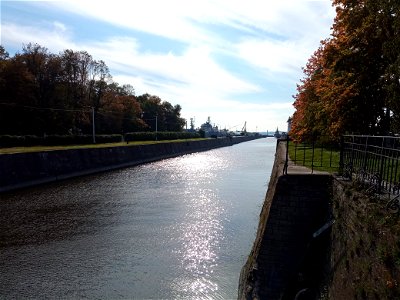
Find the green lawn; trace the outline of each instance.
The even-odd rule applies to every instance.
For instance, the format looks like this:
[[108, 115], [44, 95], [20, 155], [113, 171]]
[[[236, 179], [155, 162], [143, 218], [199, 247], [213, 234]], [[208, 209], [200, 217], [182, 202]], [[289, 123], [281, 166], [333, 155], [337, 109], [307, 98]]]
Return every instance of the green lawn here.
[[129, 142], [129, 145], [125, 142], [114, 143], [98, 144], [75, 145], [61, 146], [42, 146], [20, 147], [4, 148], [0, 148], [0, 155], [3, 154], [25, 153], [30, 152], [41, 152], [45, 151], [66, 150], [73, 149], [94, 148], [98, 148], [117, 147], [121, 146], [128, 147], [139, 145], [143, 145], [161, 143], [180, 142], [204, 140], [199, 138], [195, 139], [186, 139], [174, 140], [152, 141], [139, 141]]
[[294, 143], [290, 141], [289, 146], [289, 158], [293, 161], [298, 165], [302, 165], [312, 169], [312, 163], [315, 169], [313, 170], [326, 171], [331, 173], [338, 172], [339, 163], [340, 159], [340, 151], [336, 150], [332, 150], [329, 148], [319, 147], [315, 147], [313, 155], [313, 150], [310, 145], [302, 144], [297, 144], [297, 151]]

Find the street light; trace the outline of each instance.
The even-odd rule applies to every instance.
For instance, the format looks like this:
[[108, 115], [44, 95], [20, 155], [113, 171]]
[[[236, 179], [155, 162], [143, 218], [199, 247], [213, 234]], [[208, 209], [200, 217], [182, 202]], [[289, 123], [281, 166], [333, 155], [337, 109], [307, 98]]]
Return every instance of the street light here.
[[157, 136], [158, 128], [158, 114], [157, 112], [155, 117], [156, 127], [155, 125], [156, 133], [156, 138], [155, 136], [156, 142], [158, 140]]
[[92, 128], [93, 144], [97, 143], [96, 142], [95, 137], [95, 110], [93, 106], [92, 108]]
[[[158, 113], [156, 113], [155, 118], [156, 119], [143, 119], [146, 120], [155, 120], [155, 138], [156, 142], [158, 140], [157, 136], [158, 130]], [[143, 111], [141, 115], [142, 119], [143, 117], [146, 112]]]

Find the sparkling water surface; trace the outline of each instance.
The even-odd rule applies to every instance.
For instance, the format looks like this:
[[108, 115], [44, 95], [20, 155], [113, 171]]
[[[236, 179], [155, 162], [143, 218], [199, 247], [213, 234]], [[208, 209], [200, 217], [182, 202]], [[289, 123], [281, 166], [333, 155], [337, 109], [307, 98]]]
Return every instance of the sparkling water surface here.
[[257, 140], [215, 150], [187, 155], [140, 166], [75, 179], [0, 195], [0, 267], [1, 271], [0, 299], [22, 298], [151, 299], [236, 299], [239, 275], [250, 251], [255, 237], [259, 215], [267, 188], [274, 157], [276, 142], [274, 138]]

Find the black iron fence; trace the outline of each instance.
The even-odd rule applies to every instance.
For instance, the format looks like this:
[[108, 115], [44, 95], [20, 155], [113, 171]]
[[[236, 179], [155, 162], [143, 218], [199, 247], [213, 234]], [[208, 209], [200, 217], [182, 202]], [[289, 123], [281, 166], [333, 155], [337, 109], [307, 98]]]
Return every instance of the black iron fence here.
[[388, 201], [386, 205], [387, 210], [391, 213], [396, 213], [400, 218], [400, 137], [386, 136], [343, 135], [339, 143], [323, 143], [324, 137], [313, 138], [306, 142], [298, 143], [291, 141], [289, 137], [279, 140], [286, 143], [286, 160], [284, 168], [284, 174], [288, 174], [289, 164], [301, 165], [308, 167], [311, 173], [316, 169], [336, 173], [346, 179], [350, 180], [367, 194], [373, 198], [378, 199], [382, 199], [387, 197]]
[[339, 174], [354, 181], [361, 183], [368, 183], [374, 189], [376, 193], [381, 193], [385, 192], [396, 195], [400, 193], [400, 137], [384, 136], [345, 135], [342, 136], [340, 156], [340, 167]]
[[372, 183], [376, 186], [377, 192], [388, 192], [394, 194], [400, 194], [400, 137], [386, 136], [348, 135], [343, 135], [339, 143], [324, 142], [324, 137], [317, 137], [305, 142], [297, 143], [288, 137], [280, 141], [287, 143], [286, 164], [290, 161], [296, 165], [300, 165], [308, 167], [311, 172], [322, 169], [338, 174], [348, 179], [355, 181]]
[[320, 136], [311, 138], [306, 141], [300, 142], [292, 141], [287, 135], [284, 140], [286, 144], [286, 161], [284, 171], [286, 175], [288, 171], [289, 158], [290, 156], [290, 162], [294, 164], [308, 167], [312, 173], [316, 170], [322, 170], [332, 172], [339, 172], [339, 154], [340, 148], [339, 143], [328, 142], [326, 138]]

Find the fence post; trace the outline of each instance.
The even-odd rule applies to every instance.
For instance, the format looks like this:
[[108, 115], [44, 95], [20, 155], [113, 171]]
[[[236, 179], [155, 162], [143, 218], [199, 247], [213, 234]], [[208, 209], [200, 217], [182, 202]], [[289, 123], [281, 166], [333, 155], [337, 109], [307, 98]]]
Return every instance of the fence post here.
[[288, 163], [288, 159], [289, 143], [289, 136], [287, 133], [286, 140], [286, 154], [284, 167], [283, 172], [284, 175], [287, 175]]
[[343, 176], [344, 160], [344, 137], [345, 136], [341, 135], [340, 140], [340, 153], [339, 170], [339, 175], [342, 176]]
[[367, 172], [367, 165], [368, 159], [367, 161], [368, 155], [368, 146], [369, 138], [367, 135], [366, 138], [364, 152], [364, 156], [363, 160], [362, 169], [363, 170]]
[[312, 153], [311, 168], [311, 174], [313, 174], [314, 164], [315, 147], [315, 139], [313, 135], [312, 146]]
[[385, 161], [384, 154], [384, 146], [385, 138], [384, 136], [382, 140], [381, 153], [381, 162], [379, 174], [378, 179], [378, 193], [381, 193], [382, 187], [383, 178], [384, 170], [384, 159]]

